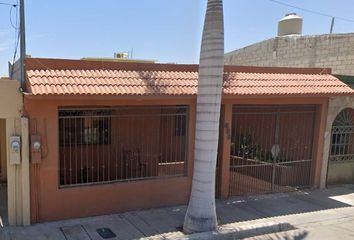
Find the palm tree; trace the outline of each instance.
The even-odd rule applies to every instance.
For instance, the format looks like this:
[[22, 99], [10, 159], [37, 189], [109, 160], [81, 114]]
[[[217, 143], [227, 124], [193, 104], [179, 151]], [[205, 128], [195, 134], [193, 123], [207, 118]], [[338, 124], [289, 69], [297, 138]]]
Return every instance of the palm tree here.
[[223, 0], [208, 0], [207, 8], [202, 39], [200, 58], [197, 102], [195, 148], [195, 155], [192, 188], [189, 204], [186, 214], [183, 228], [185, 233], [191, 233], [209, 231], [215, 230], [217, 226], [216, 210], [215, 205], [215, 181], [217, 154], [219, 133], [219, 124], [221, 101], [223, 77], [224, 45], [223, 4]]

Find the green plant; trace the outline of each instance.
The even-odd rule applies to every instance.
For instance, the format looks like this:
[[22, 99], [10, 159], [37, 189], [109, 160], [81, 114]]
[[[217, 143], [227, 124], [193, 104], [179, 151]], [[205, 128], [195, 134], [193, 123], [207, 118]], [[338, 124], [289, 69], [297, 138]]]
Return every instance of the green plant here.
[[236, 142], [232, 142], [231, 145], [231, 150], [232, 154], [237, 155], [244, 158], [251, 159], [266, 161], [272, 161], [272, 154], [268, 151], [263, 151], [259, 144], [254, 144], [252, 140], [252, 136], [250, 135], [244, 136], [246, 135], [241, 135], [240, 140], [239, 147], [237, 150], [236, 147], [237, 146]]

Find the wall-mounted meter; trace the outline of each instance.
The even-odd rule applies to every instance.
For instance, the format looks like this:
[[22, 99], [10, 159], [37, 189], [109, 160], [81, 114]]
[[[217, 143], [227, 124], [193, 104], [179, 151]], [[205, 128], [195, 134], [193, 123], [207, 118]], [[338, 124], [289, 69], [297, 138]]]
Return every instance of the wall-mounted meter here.
[[41, 157], [42, 159], [41, 150], [41, 140], [40, 136], [36, 135], [32, 135], [31, 138], [31, 161], [33, 164], [37, 164], [41, 163]]
[[9, 160], [10, 164], [20, 164], [21, 162], [21, 140], [20, 136], [11, 136], [9, 140], [9, 145], [10, 149], [9, 154], [10, 152], [10, 158]]

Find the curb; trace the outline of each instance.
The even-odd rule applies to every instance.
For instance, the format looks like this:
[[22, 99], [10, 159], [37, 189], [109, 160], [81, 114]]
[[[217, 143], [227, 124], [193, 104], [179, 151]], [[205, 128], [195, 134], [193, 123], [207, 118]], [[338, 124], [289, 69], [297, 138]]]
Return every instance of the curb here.
[[209, 232], [197, 233], [189, 235], [185, 235], [180, 232], [176, 232], [153, 236], [145, 238], [141, 238], [141, 240], [176, 240], [212, 240], [235, 239], [249, 238], [251, 237], [268, 234], [282, 232], [296, 229], [291, 224], [287, 223], [265, 222], [267, 223], [262, 223], [249, 225], [229, 224], [220, 226], [218, 230]]

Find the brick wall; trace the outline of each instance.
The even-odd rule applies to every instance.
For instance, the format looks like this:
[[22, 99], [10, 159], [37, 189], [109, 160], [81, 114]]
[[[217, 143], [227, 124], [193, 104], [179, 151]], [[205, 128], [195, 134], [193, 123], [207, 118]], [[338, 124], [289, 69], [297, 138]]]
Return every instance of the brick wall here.
[[342, 34], [303, 36], [288, 36], [278, 37], [260, 42], [231, 52], [225, 55], [225, 64], [230, 65], [270, 66], [299, 67], [317, 67], [332, 68], [333, 74], [354, 75], [354, 33], [349, 33], [347, 34]]

